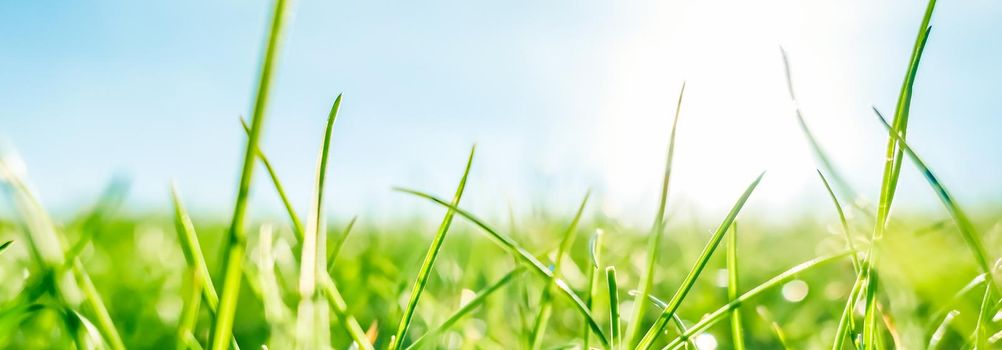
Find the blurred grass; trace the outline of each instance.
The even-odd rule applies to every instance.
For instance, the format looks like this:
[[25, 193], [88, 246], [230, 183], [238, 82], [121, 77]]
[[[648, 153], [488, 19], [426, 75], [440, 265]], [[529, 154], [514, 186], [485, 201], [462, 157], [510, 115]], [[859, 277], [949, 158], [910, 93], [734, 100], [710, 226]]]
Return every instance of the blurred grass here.
[[[158, 213], [147, 216], [111, 217], [99, 226], [100, 232], [80, 256], [129, 348], [159, 348], [173, 345], [190, 280], [171, 217]], [[954, 299], [954, 294], [981, 273], [957, 229], [948, 225], [932, 231], [922, 230], [944, 217], [939, 213], [919, 213], [894, 219], [888, 234], [897, 244], [887, 246], [880, 267], [886, 285], [889, 310], [907, 344], [924, 348], [943, 316], [939, 310], [959, 310], [944, 332], [940, 349], [959, 348], [976, 326], [983, 288]], [[334, 276], [351, 312], [365, 328], [374, 324], [378, 332], [376, 348], [386, 347], [406, 300], [406, 291], [420, 264], [421, 248], [431, 239], [436, 223], [431, 219], [402, 220], [399, 224], [370, 222], [362, 218], [335, 262]], [[444, 244], [412, 324], [412, 340], [443, 323], [474, 294], [503, 279], [516, 266], [511, 257], [465, 222], [457, 222]], [[741, 226], [741, 293], [793, 265], [827, 253], [841, 251], [845, 245], [838, 219], [822, 220], [799, 218], [778, 226], [745, 218]], [[744, 306], [767, 305], [772, 317], [783, 326], [792, 348], [829, 348], [855, 273], [848, 257], [795, 276], [809, 285], [807, 297], [798, 303], [786, 300], [779, 289], [768, 290]], [[531, 331], [512, 318], [525, 296], [516, 285], [527, 285], [530, 306], [535, 306], [546, 281], [523, 272], [487, 297], [483, 304], [437, 336], [422, 341], [430, 348], [477, 344], [483, 348], [510, 348]], [[707, 238], [708, 220], [695, 219], [668, 224], [668, 235], [659, 250], [668, 258], [661, 261], [652, 294], [666, 300], [683, 278]], [[638, 281], [645, 262], [634, 253], [645, 249], [647, 227], [632, 227], [586, 213], [578, 234], [604, 229], [602, 265], [616, 267], [619, 284]], [[725, 254], [709, 259], [706, 277], [699, 279], [677, 313], [690, 325], [728, 301]], [[65, 346], [68, 335], [58, 329], [62, 320], [48, 311], [37, 312], [12, 328], [0, 348], [41, 349]], [[4, 311], [40, 273], [25, 246], [16, 241], [0, 255], [0, 300]], [[266, 317], [261, 298], [244, 283], [233, 331], [243, 348], [257, 348], [274, 334]], [[272, 223], [276, 231], [270, 243], [275, 259], [275, 276], [284, 308], [294, 308], [297, 271], [291, 248], [294, 235], [291, 228]], [[521, 218], [520, 240], [531, 250], [540, 251], [557, 246], [569, 217], [543, 214]], [[556, 298], [544, 348], [580, 342], [583, 322], [568, 301]], [[588, 282], [586, 272], [592, 263], [587, 240], [577, 240], [570, 247], [562, 272], [570, 286], [584, 295]], [[746, 348], [774, 348], [779, 345], [768, 324], [753, 316], [744, 319]], [[204, 251], [218, 251], [227, 226], [222, 219], [194, 216]], [[1002, 227], [993, 211], [979, 211], [974, 224], [991, 229], [984, 232], [987, 247], [1002, 247]], [[730, 327], [724, 321], [707, 330], [723, 348], [730, 348]], [[204, 343], [208, 336], [210, 313], [203, 307], [192, 335]], [[17, 240], [22, 234], [18, 224], [0, 220], [0, 241]], [[346, 347], [353, 341], [335, 321], [331, 326], [331, 342], [337, 349]], [[608, 296], [604, 291], [595, 295], [593, 315], [609, 315]], [[330, 241], [336, 240], [346, 222], [336, 222], [327, 230]], [[217, 254], [205, 255], [209, 268], [220, 266]], [[254, 234], [249, 246], [265, 245]], [[37, 303], [53, 303], [50, 296], [41, 296]], [[607, 330], [608, 317], [599, 316], [599, 320]], [[257, 259], [257, 250], [251, 250], [250, 259]], [[987, 324], [995, 332], [998, 322]]]

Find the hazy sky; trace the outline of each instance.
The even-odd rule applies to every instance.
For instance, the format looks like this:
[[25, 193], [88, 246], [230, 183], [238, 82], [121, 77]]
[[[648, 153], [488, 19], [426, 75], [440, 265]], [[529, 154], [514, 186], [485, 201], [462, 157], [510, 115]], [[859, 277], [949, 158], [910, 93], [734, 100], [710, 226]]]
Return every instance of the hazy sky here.
[[[803, 211], [807, 204], [828, 205], [814, 171], [817, 166], [798, 128], [784, 82], [780, 45], [789, 53], [798, 97], [808, 123], [861, 194], [875, 202], [886, 135], [869, 110], [874, 105], [891, 114], [925, 4], [921, 1], [418, 1], [294, 1], [294, 13], [281, 57], [263, 144], [298, 205], [305, 209], [327, 111], [339, 91], [345, 96], [333, 141], [331, 206], [336, 215], [407, 213], [429, 205], [389, 190], [398, 184], [448, 195], [459, 178], [468, 148], [476, 141], [478, 153], [467, 202], [480, 211], [525, 210], [540, 203], [557, 212], [571, 212], [586, 188], [593, 188], [600, 208], [609, 214], [646, 220], [653, 214], [672, 112], [682, 80], [688, 81], [679, 127], [673, 205], [715, 212], [729, 205], [760, 170], [769, 171], [752, 204], [759, 211]], [[133, 179], [132, 204], [146, 206], [167, 204], [167, 184], [174, 178], [193, 207], [223, 214], [231, 210], [244, 140], [237, 117], [249, 113], [270, 2], [224, 0], [220, 1], [4, 1], [0, 11], [0, 139], [24, 158], [32, 181], [49, 207], [68, 208], [90, 201], [116, 173]], [[992, 0], [940, 1], [916, 86], [909, 136], [912, 145], [965, 204], [998, 203], [1002, 195], [1002, 86], [1002, 2]], [[908, 163], [898, 204], [915, 207], [936, 205], [935, 198]], [[271, 211], [278, 206], [263, 176], [258, 176], [255, 207]]]

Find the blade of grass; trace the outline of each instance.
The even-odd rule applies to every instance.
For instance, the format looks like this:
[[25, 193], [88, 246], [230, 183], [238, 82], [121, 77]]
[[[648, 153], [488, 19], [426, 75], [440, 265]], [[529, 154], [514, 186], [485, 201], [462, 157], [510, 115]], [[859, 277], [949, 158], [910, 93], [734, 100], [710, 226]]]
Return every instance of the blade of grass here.
[[189, 267], [188, 272], [190, 284], [184, 299], [184, 305], [179, 320], [179, 324], [177, 330], [177, 350], [193, 349], [195, 345], [201, 348], [193, 333], [197, 323], [201, 300], [203, 282], [201, 273], [195, 269]]
[[667, 307], [654, 324], [648, 330], [638, 344], [636, 349], [649, 349], [658, 335], [662, 333], [667, 324], [695, 283], [696, 279], [702, 272], [710, 258], [743, 206], [766, 173], [763, 172], [750, 184], [735, 204], [712, 236], [692, 268], [668, 303]]
[[[847, 220], [841, 205], [838, 200], [828, 181], [821, 171], [817, 169], [817, 172], [829, 195], [832, 200], [838, 214], [847, 246], [851, 251], [857, 251]], [[854, 270], [858, 272], [860, 271], [861, 267], [860, 263], [856, 255], [852, 255], [851, 258]]]
[[[734, 222], [732, 226], [733, 230], [728, 240], [726, 253], [726, 263], [728, 274], [728, 300], [732, 301], [736, 299], [738, 295], [738, 265], [737, 261], [738, 223]], [[736, 309], [731, 312], [731, 331], [734, 350], [745, 350], [744, 339], [744, 331], [742, 325], [741, 309]]]
[[[600, 274], [599, 269], [601, 265], [601, 260], [602, 244], [604, 232], [602, 229], [597, 229], [595, 233], [592, 237], [589, 243], [589, 252], [591, 267], [588, 272], [588, 284], [585, 302], [587, 308], [590, 313], [594, 313], [593, 305], [599, 283]], [[585, 324], [582, 331], [583, 337], [583, 349], [590, 349], [590, 335], [591, 329]]]
[[587, 203], [590, 196], [590, 190], [584, 197], [571, 223], [561, 239], [556, 255], [553, 271], [553, 279], [554, 283], [548, 283], [543, 292], [540, 299], [540, 310], [535, 321], [533, 329], [533, 339], [532, 343], [533, 349], [541, 349], [543, 336], [550, 317], [552, 313], [552, 296], [554, 285], [561, 277], [561, 267], [565, 253], [569, 251], [570, 247], [574, 240], [578, 225]]
[[[405, 337], [413, 317], [418, 302], [423, 292], [427, 285], [429, 276], [440, 251], [447, 233], [453, 220], [454, 212], [452, 209], [447, 209], [446, 213], [430, 246], [427, 251], [415, 281], [407, 304], [403, 311], [402, 317], [398, 324], [397, 330], [389, 348], [398, 350], [402, 348], [406, 339]], [[456, 190], [452, 202], [452, 206], [457, 206], [461, 200], [472, 164], [476, 148], [474, 145], [470, 151], [464, 171]]]
[[[534, 256], [512, 239], [489, 226], [480, 219], [470, 213], [434, 196], [419, 191], [402, 188], [396, 188], [395, 190], [422, 198], [448, 208], [452, 208], [456, 213], [480, 228], [500, 246], [514, 256], [523, 263], [529, 266], [530, 270], [538, 274], [547, 281], [554, 279], [553, 272], [543, 264]], [[604, 346], [609, 346], [608, 339], [584, 303], [564, 281], [558, 280], [556, 285], [561, 293], [569, 299]]]
[[31, 251], [43, 270], [60, 276], [66, 267], [72, 273], [77, 285], [75, 287], [54, 276], [55, 283], [50, 287], [54, 297], [66, 304], [66, 295], [82, 294], [84, 306], [88, 307], [97, 322], [96, 326], [104, 339], [113, 350], [124, 350], [125, 345], [99, 293], [91, 281], [88, 273], [78, 257], [66, 262], [64, 252], [64, 237], [60, 235], [55, 223], [19, 174], [11, 169], [4, 159], [0, 158], [0, 183], [6, 184], [6, 188], [12, 198], [16, 208], [20, 211], [27, 235], [26, 236]]
[[734, 309], [739, 308], [751, 299], [759, 295], [764, 292], [780, 285], [791, 279], [795, 276], [806, 271], [810, 270], [851, 254], [851, 250], [838, 253], [831, 254], [809, 260], [795, 266], [752, 288], [727, 304], [710, 313], [705, 315], [696, 323], [689, 327], [686, 333], [670, 342], [664, 349], [675, 349], [683, 345], [684, 340], [704, 331], [724, 319], [726, 315]]
[[933, 350], [938, 348], [939, 344], [945, 336], [949, 326], [952, 322], [960, 313], [960, 312], [956, 310], [952, 310], [944, 316], [943, 320], [935, 330], [930, 338], [927, 348], [929, 350]]
[[201, 290], [202, 295], [208, 307], [212, 314], [216, 314], [219, 299], [217, 293], [210, 276], [209, 272], [194, 226], [186, 209], [183, 204], [175, 184], [172, 183], [170, 187], [171, 197], [173, 203], [175, 223], [179, 241], [188, 266], [192, 269], [204, 286]]
[[790, 65], [787, 53], [784, 48], [780, 47], [780, 50], [783, 62], [786, 81], [790, 98], [793, 103], [795, 112], [800, 129], [807, 139], [812, 150], [824, 169], [831, 175], [840, 189], [850, 198], [858, 197], [852, 187], [837, 170], [827, 153], [821, 145], [807, 124], [801, 110], [798, 99], [796, 98]]
[[612, 266], [605, 268], [610, 302], [610, 332], [612, 348], [613, 350], [622, 348], [621, 329], [622, 328], [619, 309], [619, 304], [618, 285], [616, 279], [616, 269]]
[[253, 165], [264, 123], [274, 69], [277, 58], [289, 2], [285, 0], [275, 0], [272, 12], [272, 18], [258, 82], [256, 97], [251, 120], [251, 125], [244, 154], [238, 192], [234, 212], [227, 239], [224, 245], [224, 260], [223, 280], [219, 307], [213, 326], [210, 349], [215, 350], [225, 350], [229, 345], [241, 285], [244, 257], [246, 249], [245, 216], [253, 173]]
[[422, 335], [409, 345], [405, 350], [419, 349], [422, 343], [449, 329], [454, 324], [486, 302], [488, 297], [506, 285], [524, 269], [521, 267], [517, 267], [505, 275], [495, 283], [483, 289], [473, 298], [454, 313], [440, 325]]
[[977, 263], [984, 273], [992, 288], [997, 288], [992, 271], [988, 252], [982, 240], [973, 223], [944, 186], [914, 151], [899, 135], [895, 134], [878, 110], [874, 109], [879, 120], [890, 132], [891, 137], [897, 140], [901, 148], [905, 151], [933, 189], [946, 209], [953, 218]]
[[[673, 317], [673, 323], [676, 327], [680, 335], [685, 334], [688, 330], [684, 323], [678, 315], [677, 312]], [[653, 295], [648, 295], [648, 300], [662, 311], [666, 308], [668, 304], [664, 301], [658, 298]], [[691, 347], [694, 349], [698, 349], [694, 343], [689, 339], [684, 339], [686, 343], [687, 347]], [[639, 294], [639, 291], [629, 291], [629, 295], [636, 298]], [[636, 302], [640, 302], [639, 300]]]
[[[290, 220], [293, 226], [294, 233], [300, 244], [303, 240], [305, 230], [297, 215], [295, 215], [295, 210], [289, 199], [279, 178], [269, 159], [261, 148], [256, 149], [256, 155], [268, 173], [274, 187], [284, 207], [289, 214]], [[246, 134], [249, 136], [251, 130], [244, 119], [240, 118], [241, 124]]]
[[[854, 282], [840, 317], [832, 347], [833, 350], [842, 350], [844, 346], [846, 337], [850, 334], [855, 327], [853, 317], [856, 303], [865, 287], [866, 279], [865, 272], [857, 272], [857, 276]], [[854, 343], [850, 340], [850, 344]]]
[[988, 349], [987, 334], [987, 324], [986, 320], [988, 317], [988, 309], [992, 293], [992, 285], [986, 285], [984, 294], [980, 306], [976, 325], [973, 336], [975, 346], [973, 347], [976, 349]]
[[324, 198], [330, 147], [333, 129], [343, 96], [339, 94], [332, 105], [327, 121], [319, 157], [311, 203], [312, 207], [308, 220], [301, 248], [299, 289], [300, 299], [297, 316], [297, 341], [301, 349], [326, 349], [330, 347], [328, 307], [325, 300], [316, 291], [317, 281], [327, 279], [326, 221], [324, 214]]
[[[664, 234], [665, 220], [665, 214], [667, 203], [674, 155], [677, 125], [680, 114], [681, 105], [685, 89], [685, 82], [680, 89], [668, 144], [666, 159], [661, 189], [658, 209], [648, 241], [647, 254], [647, 264], [637, 288], [640, 292], [639, 299], [643, 300], [649, 295], [653, 286], [654, 272], [657, 261], [658, 251]], [[638, 335], [645, 311], [645, 303], [634, 303], [631, 320], [628, 324], [624, 344], [631, 346]]]
[[0, 252], [4, 251], [7, 248], [14, 242], [12, 241], [7, 241], [1, 244], [0, 245]]
[[[867, 287], [863, 330], [864, 334], [864, 342], [867, 350], [873, 349], [876, 341], [877, 325], [876, 319], [875, 300], [879, 283], [875, 281], [876, 275], [873, 270], [877, 264], [879, 244], [883, 236], [899, 176], [902, 158], [902, 151], [899, 146], [900, 142], [895, 137], [889, 137], [887, 148], [875, 226], [871, 240], [870, 252], [866, 255], [870, 261], [866, 272], [867, 280]], [[937, 0], [929, 0], [914, 44], [906, 73], [900, 91], [896, 107], [892, 130], [894, 135], [902, 134], [902, 140], [906, 134], [913, 88], [921, 57], [931, 30], [929, 25]]]
[[[179, 242], [188, 267], [194, 271], [200, 281], [201, 286], [199, 288], [201, 294], [211, 315], [215, 318], [218, 310], [219, 299], [205, 260], [194, 225], [185, 207], [175, 184], [171, 183], [170, 188], [171, 198], [174, 209], [174, 219]], [[232, 349], [239, 350], [235, 337], [231, 336], [231, 342]]]

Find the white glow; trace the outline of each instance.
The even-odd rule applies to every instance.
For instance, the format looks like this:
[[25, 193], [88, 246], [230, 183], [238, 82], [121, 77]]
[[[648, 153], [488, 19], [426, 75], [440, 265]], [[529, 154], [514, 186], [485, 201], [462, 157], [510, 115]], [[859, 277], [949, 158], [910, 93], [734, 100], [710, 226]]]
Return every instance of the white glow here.
[[[755, 196], [769, 202], [786, 203], [816, 181], [814, 171], [817, 166], [795, 118], [795, 106], [789, 97], [779, 46], [789, 43], [801, 44], [824, 33], [798, 22], [799, 2], [768, 6], [757, 3], [734, 1], [726, 4], [693, 2], [686, 5], [666, 4], [654, 11], [666, 18], [639, 29], [637, 33], [648, 33], [620, 43], [610, 50], [610, 79], [598, 152], [601, 156], [605, 182], [611, 198], [603, 207], [611, 213], [630, 211], [624, 203], [635, 203], [637, 197], [649, 198], [657, 190], [663, 171], [665, 153], [680, 85], [687, 81], [678, 129], [673, 177], [673, 192], [685, 199], [710, 209], [730, 206], [744, 188], [760, 171], [768, 170], [768, 175]], [[797, 65], [797, 50], [792, 50], [791, 55], [795, 88], [803, 105], [804, 95], [824, 94], [830, 100], [847, 100], [837, 82], [807, 67]], [[824, 124], [826, 133], [836, 132], [840, 126]]]
[[715, 350], [718, 346], [718, 342], [712, 334], [704, 333], [696, 336], [693, 341], [696, 346], [699, 350]]
[[794, 280], [785, 284], [782, 288], [782, 295], [787, 301], [796, 303], [801, 301], [805, 299], [809, 292], [809, 287], [807, 283], [801, 280]]

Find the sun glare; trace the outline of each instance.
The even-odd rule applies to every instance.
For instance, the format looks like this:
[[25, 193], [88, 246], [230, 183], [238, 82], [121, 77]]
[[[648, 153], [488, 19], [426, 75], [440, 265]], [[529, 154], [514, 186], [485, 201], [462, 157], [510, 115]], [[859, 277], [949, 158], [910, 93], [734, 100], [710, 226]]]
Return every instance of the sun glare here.
[[[678, 23], [661, 22], [643, 31], [666, 33], [656, 38], [644, 37], [622, 43], [613, 50], [604, 127], [599, 151], [605, 172], [605, 184], [609, 194], [604, 209], [612, 215], [633, 209], [624, 203], [649, 203], [636, 198], [653, 198], [663, 172], [665, 152], [678, 93], [683, 81], [687, 84], [682, 104], [673, 175], [673, 191], [685, 200], [704, 208], [716, 209], [729, 206], [744, 187], [762, 170], [769, 173], [757, 197], [768, 203], [786, 203], [800, 194], [805, 185], [813, 184], [815, 166], [809, 147], [795, 119], [795, 106], [788, 93], [780, 48], [786, 42], [797, 43], [818, 33], [797, 30], [795, 5], [769, 7], [736, 2], [728, 11], [719, 11], [718, 6], [699, 3], [680, 9], [665, 9]], [[793, 72], [797, 91], [823, 91], [836, 94], [843, 89], [797, 80]], [[839, 132], [827, 127], [826, 132]]]

